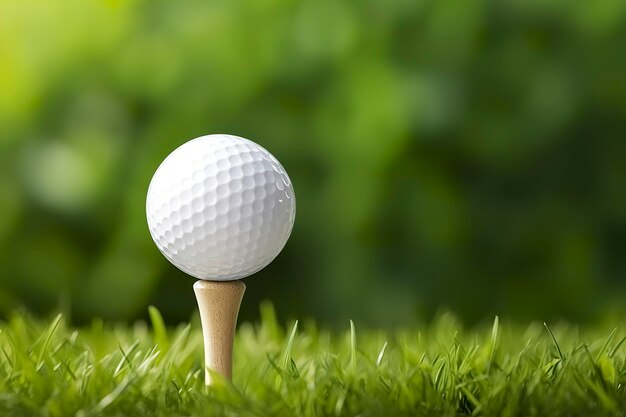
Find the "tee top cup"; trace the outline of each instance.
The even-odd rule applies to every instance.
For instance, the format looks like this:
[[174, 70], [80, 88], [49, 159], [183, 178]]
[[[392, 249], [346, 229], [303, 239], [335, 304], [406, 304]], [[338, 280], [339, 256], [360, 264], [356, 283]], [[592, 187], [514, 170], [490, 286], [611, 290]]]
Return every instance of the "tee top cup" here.
[[252, 141], [232, 135], [216, 134], [204, 136], [188, 141], [173, 151], [159, 166], [152, 179], [147, 193], [146, 210], [149, 229], [154, 242], [165, 257], [179, 269], [199, 279], [194, 286], [200, 312], [204, 338], [206, 374], [206, 385], [212, 384], [209, 368], [230, 379], [232, 366], [232, 347], [237, 317], [245, 285], [239, 280], [264, 268], [278, 255], [288, 240], [295, 218], [295, 197], [290, 179], [279, 161], [265, 149]]

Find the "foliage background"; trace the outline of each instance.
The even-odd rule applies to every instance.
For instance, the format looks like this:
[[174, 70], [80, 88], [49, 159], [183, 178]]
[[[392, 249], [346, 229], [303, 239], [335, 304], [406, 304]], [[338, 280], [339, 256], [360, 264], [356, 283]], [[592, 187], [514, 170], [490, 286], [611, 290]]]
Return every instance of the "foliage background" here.
[[241, 317], [255, 317], [259, 301], [269, 297], [284, 316], [309, 315], [330, 323], [344, 322], [348, 317], [374, 324], [398, 325], [429, 316], [444, 306], [470, 322], [498, 312], [517, 319], [563, 317], [580, 320], [621, 312], [626, 288], [626, 139], [626, 3], [620, 0], [577, 1], [545, 0], [362, 1], [228, 0], [175, 2], [139, 0], [1, 0], [0, 5], [0, 314], [22, 305], [39, 314], [60, 308], [80, 322], [95, 316], [129, 320], [145, 313], [148, 303], [156, 304], [170, 322], [187, 319], [195, 307], [190, 279], [170, 266], [154, 247], [145, 224], [145, 193], [153, 171], [170, 151], [187, 140], [208, 133], [232, 133], [256, 140], [276, 155], [288, 171], [297, 191], [298, 214], [291, 240], [278, 259], [250, 280]]

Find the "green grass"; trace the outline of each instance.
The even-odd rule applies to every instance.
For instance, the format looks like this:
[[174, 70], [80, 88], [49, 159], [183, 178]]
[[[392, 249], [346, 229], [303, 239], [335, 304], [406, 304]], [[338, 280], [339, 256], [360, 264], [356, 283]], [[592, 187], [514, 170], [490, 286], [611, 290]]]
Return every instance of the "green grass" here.
[[263, 305], [260, 324], [242, 323], [237, 333], [233, 385], [219, 379], [215, 387], [206, 390], [203, 384], [201, 333], [197, 322], [167, 330], [157, 310], [150, 308], [151, 324], [106, 325], [99, 321], [79, 329], [68, 327], [61, 315], [44, 323], [19, 313], [0, 324], [0, 416], [237, 416], [241, 415], [328, 416], [445, 416], [468, 415], [499, 416], [587, 416], [624, 415], [626, 374], [624, 336], [607, 325], [581, 329], [563, 323], [551, 326], [535, 323], [522, 327], [500, 323], [468, 330], [450, 315], [442, 315], [427, 326], [391, 332], [361, 329], [350, 321], [343, 332], [329, 332], [311, 323], [279, 325], [270, 305]]

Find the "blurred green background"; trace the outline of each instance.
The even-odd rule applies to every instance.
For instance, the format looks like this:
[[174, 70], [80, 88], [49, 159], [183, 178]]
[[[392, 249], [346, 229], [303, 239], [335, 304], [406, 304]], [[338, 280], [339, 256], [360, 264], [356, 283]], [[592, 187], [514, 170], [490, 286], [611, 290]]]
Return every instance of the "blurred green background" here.
[[145, 222], [145, 196], [152, 173], [169, 152], [187, 140], [208, 133], [229, 133], [247, 137], [269, 149], [286, 166], [296, 189], [298, 212], [294, 232], [283, 253], [266, 269], [246, 281], [248, 289], [240, 318], [255, 318], [260, 300], [271, 299], [281, 316], [311, 316], [328, 323], [344, 323], [348, 317], [370, 324], [402, 325], [449, 308], [469, 323], [498, 312], [520, 320], [560, 317], [582, 320], [623, 312], [626, 289], [626, 3], [622, 0], [575, 1], [517, 0], [493, 2], [479, 0], [313, 1], [277, 0], [158, 1], [138, 0], [1, 0], [0, 5], [0, 315], [22, 306], [41, 315], [60, 308], [79, 322], [95, 317], [131, 319], [145, 315], [147, 304], [155, 304], [171, 322], [187, 319], [195, 308], [191, 279], [167, 263], [152, 242]]

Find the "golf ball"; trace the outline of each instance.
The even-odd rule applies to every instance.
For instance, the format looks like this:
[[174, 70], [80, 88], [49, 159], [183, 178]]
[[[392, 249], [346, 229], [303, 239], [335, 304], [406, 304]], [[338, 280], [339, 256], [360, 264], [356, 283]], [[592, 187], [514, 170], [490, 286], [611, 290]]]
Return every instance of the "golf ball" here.
[[151, 235], [158, 248], [169, 261], [181, 270], [199, 279], [220, 281], [239, 279], [255, 273], [269, 264], [280, 252], [288, 240], [295, 218], [295, 197], [290, 179], [279, 161], [265, 149], [252, 141], [232, 135], [217, 134], [199, 137], [185, 143], [176, 149], [161, 163], [150, 182], [146, 204], [147, 220]]

